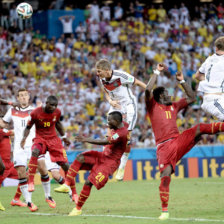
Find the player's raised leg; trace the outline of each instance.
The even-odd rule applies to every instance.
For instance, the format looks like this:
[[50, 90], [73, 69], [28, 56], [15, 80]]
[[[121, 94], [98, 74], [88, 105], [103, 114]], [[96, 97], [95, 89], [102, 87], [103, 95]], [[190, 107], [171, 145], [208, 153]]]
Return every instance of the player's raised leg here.
[[117, 174], [115, 178], [119, 181], [123, 180], [125, 171], [125, 168], [127, 163], [131, 148], [131, 134], [133, 129], [134, 129], [137, 119], [137, 103], [134, 99], [133, 102], [127, 106], [126, 111], [127, 109], [126, 117], [125, 119], [129, 125], [128, 130], [129, 130], [128, 141], [125, 152], [123, 154], [121, 158], [121, 159]]
[[80, 194], [78, 198], [78, 200], [76, 204], [76, 207], [70, 212], [68, 216], [77, 216], [82, 214], [82, 206], [84, 205], [90, 194], [91, 190], [93, 184], [88, 180], [87, 179]]

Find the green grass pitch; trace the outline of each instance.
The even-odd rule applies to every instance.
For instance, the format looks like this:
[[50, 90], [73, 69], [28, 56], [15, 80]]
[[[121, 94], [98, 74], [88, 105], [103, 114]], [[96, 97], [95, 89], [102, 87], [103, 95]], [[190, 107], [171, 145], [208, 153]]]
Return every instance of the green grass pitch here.
[[[67, 194], [55, 193], [53, 189], [59, 185], [51, 184], [52, 190], [52, 195], [57, 203], [56, 209], [51, 209], [44, 200], [44, 196], [42, 186], [36, 186], [36, 189], [32, 196], [33, 202], [37, 205], [39, 209], [37, 213], [33, 213], [29, 212], [28, 208], [11, 207], [10, 202], [15, 192], [16, 187], [2, 187], [0, 190], [0, 200], [7, 210], [3, 212], [0, 210], [0, 224], [8, 224], [12, 223], [19, 224], [38, 224], [40, 223], [55, 224], [127, 224], [172, 223], [176, 224], [193, 223], [224, 223], [224, 178], [209, 178], [205, 179], [176, 179], [171, 181], [170, 190], [170, 198], [169, 205], [170, 219], [165, 221], [160, 221], [157, 219], [160, 214], [159, 185], [159, 180], [145, 181], [109, 182], [104, 188], [98, 191], [93, 187], [89, 198], [83, 208], [83, 216], [69, 217], [67, 216], [74, 206], [74, 203], [70, 202]], [[77, 189], [79, 193], [84, 184], [77, 184]]]

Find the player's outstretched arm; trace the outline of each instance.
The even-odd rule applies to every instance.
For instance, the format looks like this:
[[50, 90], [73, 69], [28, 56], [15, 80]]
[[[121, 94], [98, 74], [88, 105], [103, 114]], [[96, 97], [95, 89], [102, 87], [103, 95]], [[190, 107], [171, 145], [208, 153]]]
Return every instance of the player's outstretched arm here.
[[25, 146], [26, 139], [28, 136], [30, 132], [30, 130], [32, 127], [32, 125], [27, 124], [27, 125], [24, 131], [23, 136], [23, 137], [20, 144], [21, 148], [25, 149], [24, 148], [24, 144]]
[[176, 73], [176, 77], [177, 81], [179, 81], [182, 86], [184, 90], [187, 95], [187, 103], [189, 104], [193, 103], [196, 99], [196, 97], [195, 93], [189, 85], [185, 82], [184, 78], [183, 73], [179, 71], [179, 72]]
[[159, 73], [165, 69], [165, 65], [163, 64], [158, 64], [157, 67], [157, 69], [152, 71], [154, 72], [152, 76], [148, 82], [146, 86], [145, 92], [145, 96], [146, 100], [149, 100], [152, 96], [152, 91], [157, 79], [157, 76], [161, 74]]
[[65, 134], [64, 128], [61, 122], [59, 121], [57, 121], [55, 126], [57, 131], [58, 131], [62, 139], [62, 141], [67, 145], [65, 146], [69, 146], [71, 144], [69, 140], [67, 138]]
[[201, 81], [205, 80], [205, 74], [200, 72], [199, 70], [198, 70], [195, 75], [195, 79], [199, 80], [197, 81]]
[[19, 107], [21, 105], [17, 102], [11, 102], [4, 99], [0, 98], [0, 104], [5, 105], [10, 105], [14, 107], [18, 107], [17, 106]]
[[142, 87], [143, 89], [147, 89], [146, 88], [147, 85], [141, 81], [135, 78], [134, 86], [135, 85]]
[[109, 139], [94, 139], [86, 138], [83, 136], [76, 136], [75, 139], [76, 141], [81, 142], [86, 142], [91, 144], [102, 145], [107, 145], [111, 143], [107, 140]]

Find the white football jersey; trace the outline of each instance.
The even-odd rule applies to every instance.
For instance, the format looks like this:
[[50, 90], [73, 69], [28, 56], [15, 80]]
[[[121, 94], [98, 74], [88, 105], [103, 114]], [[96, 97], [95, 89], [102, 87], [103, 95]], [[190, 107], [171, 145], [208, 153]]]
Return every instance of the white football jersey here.
[[130, 87], [134, 84], [135, 80], [135, 78], [129, 74], [125, 72], [117, 70], [113, 70], [111, 79], [108, 82], [105, 78], [101, 79], [100, 80], [101, 84], [103, 85], [105, 90], [109, 95], [112, 100], [115, 100], [120, 102], [121, 106], [133, 103], [134, 105], [136, 102], [136, 98], [133, 94]]
[[[3, 118], [3, 121], [10, 123], [12, 120], [14, 127], [14, 145], [19, 145], [22, 139], [24, 130], [30, 117], [30, 114], [34, 108], [35, 107], [29, 106], [25, 108], [15, 108], [11, 107], [7, 112]], [[35, 127], [33, 126], [30, 131], [30, 133], [26, 140], [25, 148], [26, 147], [31, 147], [32, 145], [32, 140], [35, 136]]]
[[198, 90], [199, 91], [206, 93], [224, 93], [224, 55], [220, 55], [214, 54], [211, 56], [209, 56], [201, 66], [199, 69], [199, 72], [205, 74], [205, 80], [201, 81], [200, 81], [199, 85]]

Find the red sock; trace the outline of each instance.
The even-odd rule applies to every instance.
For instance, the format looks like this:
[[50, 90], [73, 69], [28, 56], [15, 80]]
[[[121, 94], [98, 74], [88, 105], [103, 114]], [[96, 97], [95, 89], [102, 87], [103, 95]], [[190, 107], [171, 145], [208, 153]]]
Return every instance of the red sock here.
[[32, 156], [29, 163], [28, 168], [29, 166], [29, 173], [28, 171], [29, 178], [28, 182], [30, 183], [34, 183], [34, 177], [36, 173], [37, 167], [37, 162], [38, 158], [36, 157], [34, 157]]
[[75, 160], [70, 167], [66, 176], [65, 183], [66, 185], [71, 186], [72, 181], [73, 181], [77, 174], [82, 164], [83, 163], [78, 162], [80, 161]]
[[75, 182], [74, 178], [73, 180], [70, 180], [70, 186], [72, 193], [72, 195], [77, 194], [76, 189]]
[[78, 201], [76, 208], [79, 210], [81, 209], [85, 202], [88, 198], [90, 194], [91, 190], [91, 187], [93, 186], [86, 185], [84, 184], [83, 188], [79, 196]]
[[18, 184], [17, 190], [15, 196], [14, 195], [14, 200], [17, 200], [15, 201], [19, 200], [22, 193], [20, 189], [20, 184]]
[[163, 212], [167, 212], [168, 210], [169, 193], [169, 186], [171, 179], [169, 176], [165, 176], [161, 178], [161, 182], [159, 187], [160, 193], [160, 197], [162, 204], [162, 210]]
[[214, 134], [220, 132], [224, 132], [224, 122], [218, 122], [216, 123], [206, 124], [202, 123], [198, 124], [200, 125], [200, 132], [204, 134]]

